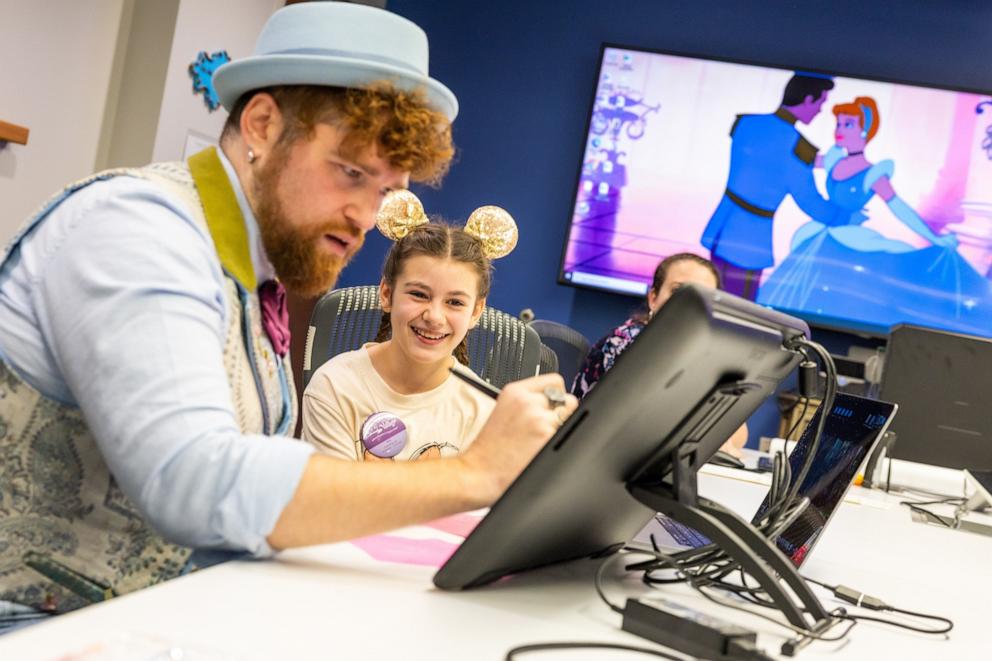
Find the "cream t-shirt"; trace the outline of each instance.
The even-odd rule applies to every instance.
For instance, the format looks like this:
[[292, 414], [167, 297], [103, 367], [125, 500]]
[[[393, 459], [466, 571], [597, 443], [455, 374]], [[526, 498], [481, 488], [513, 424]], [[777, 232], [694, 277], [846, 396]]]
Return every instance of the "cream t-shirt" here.
[[[313, 375], [304, 393], [302, 409], [302, 437], [324, 453], [341, 459], [362, 460], [366, 457], [360, 438], [361, 427], [369, 416], [378, 412], [389, 412], [399, 417], [406, 426], [408, 441], [395, 458], [401, 460], [455, 455], [475, 439], [495, 405], [494, 400], [451, 375], [439, 386], [427, 392], [408, 395], [397, 393], [389, 387], [374, 368], [367, 349], [371, 343], [357, 350], [337, 355], [321, 366]], [[456, 369], [478, 378], [470, 369], [456, 362]]]

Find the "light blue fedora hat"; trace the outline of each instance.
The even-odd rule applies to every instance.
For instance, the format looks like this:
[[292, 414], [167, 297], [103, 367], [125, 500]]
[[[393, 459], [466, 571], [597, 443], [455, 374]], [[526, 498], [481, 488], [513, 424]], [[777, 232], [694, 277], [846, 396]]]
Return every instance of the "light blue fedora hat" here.
[[217, 69], [212, 80], [223, 107], [230, 110], [240, 96], [246, 92], [268, 86], [302, 84], [361, 88], [378, 81], [389, 81], [402, 90], [423, 89], [430, 105], [453, 121], [458, 111], [457, 98], [448, 88], [428, 75], [428, 42], [425, 32], [411, 21], [387, 11], [363, 5], [331, 1], [313, 1], [289, 5], [275, 12], [263, 28], [252, 55], [226, 64]]

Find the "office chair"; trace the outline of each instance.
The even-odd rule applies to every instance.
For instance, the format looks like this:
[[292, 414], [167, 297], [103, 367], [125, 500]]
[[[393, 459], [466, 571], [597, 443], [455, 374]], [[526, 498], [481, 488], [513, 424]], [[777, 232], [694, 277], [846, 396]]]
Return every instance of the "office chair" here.
[[[303, 368], [303, 383], [305, 388], [314, 372], [328, 359], [340, 353], [357, 349], [367, 342], [373, 341], [378, 331], [381, 317], [378, 288], [374, 286], [359, 286], [330, 291], [316, 303], [312, 313], [306, 341]], [[558, 368], [552, 352], [548, 350], [542, 361], [542, 344], [537, 332], [507, 313], [486, 306], [475, 329], [468, 332], [467, 341], [470, 368], [496, 387], [502, 387], [510, 382]]]
[[558, 358], [555, 352], [548, 346], [542, 342], [540, 347], [539, 374], [545, 374], [558, 372], [559, 368]]
[[536, 331], [542, 342], [553, 350], [557, 357], [557, 371], [562, 375], [567, 387], [570, 387], [577, 373], [581, 367], [590, 349], [590, 343], [581, 333], [563, 324], [548, 320], [533, 320], [527, 325]]

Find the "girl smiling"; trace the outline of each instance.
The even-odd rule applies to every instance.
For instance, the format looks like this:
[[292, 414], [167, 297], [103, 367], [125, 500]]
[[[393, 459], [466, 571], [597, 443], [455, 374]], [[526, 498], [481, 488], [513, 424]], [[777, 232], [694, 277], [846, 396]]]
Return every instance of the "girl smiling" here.
[[412, 460], [455, 455], [475, 438], [494, 407], [494, 401], [451, 374], [452, 368], [478, 379], [467, 366], [466, 336], [482, 315], [491, 280], [491, 266], [483, 242], [462, 228], [431, 222], [415, 227], [393, 245], [386, 260], [379, 288], [383, 316], [376, 341], [332, 358], [315, 372], [303, 396], [303, 438], [330, 455], [351, 460]]

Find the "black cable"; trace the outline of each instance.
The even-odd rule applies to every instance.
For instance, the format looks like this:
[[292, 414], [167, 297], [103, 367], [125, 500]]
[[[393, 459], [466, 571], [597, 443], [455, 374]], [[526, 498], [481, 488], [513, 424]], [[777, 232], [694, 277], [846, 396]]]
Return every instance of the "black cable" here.
[[[801, 628], [739, 605], [720, 600], [707, 593], [703, 585], [699, 584], [691, 572], [685, 572], [679, 567], [677, 562], [668, 555], [658, 550], [654, 555], [658, 556], [660, 566], [648, 571], [663, 570], [666, 566], [669, 570], [683, 575], [690, 586], [705, 598], [715, 604], [744, 612], [790, 630], [805, 638], [827, 642], [835, 642], [846, 637], [856, 622], [851, 623], [842, 633], [834, 637], [829, 637]], [[639, 552], [652, 553], [648, 551], [639, 550]], [[714, 585], [720, 584], [710, 582]]]
[[963, 497], [947, 497], [938, 500], [920, 501], [900, 501], [899, 505], [910, 505], [910, 504], [919, 506], [923, 505], [944, 504], [960, 504], [966, 502], [967, 499]]
[[772, 541], [776, 540], [778, 537], [787, 531], [811, 504], [809, 498], [805, 496], [788, 509], [787, 508], [773, 525], [769, 524], [763, 531], [765, 537]]
[[602, 586], [602, 577], [606, 567], [622, 555], [618, 553], [605, 559], [597, 568], [594, 577], [594, 586], [597, 593], [601, 600], [612, 610], [617, 613], [623, 615], [624, 609], [611, 602], [606, 596]]
[[[778, 452], [774, 455], [772, 477], [768, 501], [769, 505], [761, 520], [754, 524], [758, 531], [770, 538], [770, 532], [775, 531], [780, 523], [800, 513], [793, 509], [799, 505], [792, 502], [802, 480], [808, 470], [816, 450], [825, 421], [825, 416], [821, 415], [814, 441], [797, 480], [793, 483], [791, 465], [784, 452]], [[836, 384], [836, 375], [831, 358], [824, 348], [803, 339], [797, 343], [798, 349], [808, 358], [807, 351], [813, 351], [819, 355], [827, 373], [827, 387], [823, 405], [831, 406]], [[724, 551], [714, 544], [709, 544], [695, 550], [694, 554], [684, 558], [679, 558], [679, 566], [684, 569], [688, 569], [713, 562], [730, 560]], [[805, 416], [809, 405], [809, 397], [803, 397], [803, 409], [787, 435], [787, 439], [792, 436]], [[680, 579], [665, 579], [664, 582], [681, 582]], [[815, 348], [806, 350], [807, 344]], [[798, 401], [791, 409], [798, 407]]]
[[[896, 612], [912, 616], [944, 622], [947, 626], [941, 629], [926, 629], [872, 616], [849, 615], [841, 608], [831, 612], [832, 617], [850, 622], [849, 626], [838, 636], [828, 637], [787, 624], [744, 607], [718, 600], [706, 592], [705, 587], [716, 587], [736, 595], [739, 599], [761, 607], [775, 608], [774, 604], [765, 598], [763, 589], [749, 587], [743, 569], [714, 544], [674, 557], [661, 552], [652, 535], [651, 540], [658, 563], [643, 562], [627, 567], [644, 571], [643, 582], [649, 586], [685, 581], [705, 598], [717, 604], [743, 611], [799, 633], [799, 638], [789, 643], [794, 647], [810, 640], [838, 641], [844, 638], [859, 620], [873, 621], [928, 634], [945, 634], [953, 628], [953, 622], [946, 618], [894, 608], [877, 599], [843, 586], [831, 586], [809, 579], [814, 583], [832, 591], [836, 597], [865, 608]], [[808, 359], [808, 352], [817, 353], [826, 373], [826, 388], [820, 407], [820, 417], [808, 451], [796, 479], [791, 480], [791, 461], [785, 460], [784, 453], [776, 454], [768, 511], [755, 526], [767, 536], [779, 528], [779, 523], [788, 520], [803, 503], [795, 501], [796, 495], [807, 475], [818, 448], [828, 414], [832, 410], [836, 389], [836, 370], [831, 357], [822, 346], [802, 338], [795, 345]], [[736, 585], [723, 579], [738, 568], [742, 575], [742, 585]], [[676, 578], [662, 578], [651, 573], [663, 569], [673, 571]], [[919, 503], [903, 502], [908, 506], [935, 516], [932, 512], [919, 508]], [[787, 436], [791, 436], [805, 415], [805, 409]], [[600, 592], [601, 597], [613, 610], [618, 609]], [[954, 498], [945, 498], [941, 503], [950, 502]], [[938, 504], [934, 501], [921, 504]]]
[[[924, 634], [933, 635], [943, 635], [949, 633], [954, 627], [953, 621], [942, 616], [901, 609], [889, 605], [869, 595], [859, 594], [852, 590], [843, 586], [832, 586], [806, 577], [802, 577], [806, 580], [833, 592], [834, 596], [856, 606], [873, 610], [897, 613], [918, 618], [932, 620], [944, 623], [945, 627], [935, 628], [925, 628], [881, 617], [846, 612], [837, 614], [840, 619], [855, 621], [870, 621], [905, 629]], [[768, 608], [776, 608], [773, 603], [754, 597], [753, 593], [761, 590], [746, 589], [730, 584], [719, 584], [722, 589], [736, 588], [735, 593], [739, 596], [756, 605]], [[842, 596], [836, 591], [847, 589], [847, 596]]]
[[[830, 612], [831, 617], [848, 622], [848, 627], [834, 637], [812, 633], [741, 606], [714, 598], [703, 588], [715, 587], [732, 593], [745, 602], [763, 608], [778, 609], [774, 603], [762, 597], [764, 590], [747, 586], [747, 575], [740, 566], [733, 563], [711, 563], [695, 574], [683, 570], [674, 559], [658, 550], [655, 555], [661, 560], [661, 566], [647, 568], [642, 579], [645, 584], [652, 585], [678, 581], [650, 575], [652, 571], [663, 569], [682, 575], [684, 580], [705, 598], [716, 604], [742, 611], [798, 633], [796, 638], [786, 643], [794, 649], [808, 640], [831, 642], [842, 641], [859, 621], [873, 622], [928, 635], [947, 635], [954, 627], [953, 621], [942, 616], [893, 607], [878, 599], [844, 586], [835, 586], [804, 576], [804, 580], [831, 591], [834, 596], [858, 607], [901, 614], [912, 617], [942, 622], [945, 626], [938, 628], [926, 628], [882, 617], [850, 613], [840, 607]], [[736, 585], [721, 579], [735, 569], [740, 572], [742, 584]], [[642, 566], [646, 563], [637, 563]]]
[[[527, 653], [545, 651], [569, 649], [607, 649], [623, 651], [629, 651], [677, 661], [681, 661], [681, 657], [674, 656], [658, 650], [619, 644], [588, 642], [565, 641], [567, 642], [541, 643], [519, 646], [508, 651], [505, 657], [505, 661], [513, 661], [518, 655]], [[594, 577], [594, 587], [599, 598], [613, 611], [621, 615], [625, 612], [623, 608], [613, 603], [607, 598], [603, 589], [602, 581], [606, 568], [624, 554], [618, 553], [603, 560], [597, 568]], [[635, 548], [635, 552], [647, 552]]]
[[935, 616], [911, 613], [895, 609], [891, 610], [905, 614], [910, 614], [928, 619], [933, 619], [945, 622], [947, 626], [940, 629], [930, 629], [918, 627], [888, 619], [874, 616], [855, 614], [849, 614], [838, 616], [842, 619], [854, 621], [870, 621], [904, 629], [919, 633], [933, 635], [945, 635], [953, 629], [953, 622], [946, 618], [939, 616]]
[[505, 657], [505, 661], [513, 661], [518, 655], [533, 652], [569, 649], [604, 649], [624, 651], [629, 651], [676, 661], [680, 661], [685, 657], [674, 656], [658, 650], [621, 644], [586, 642], [554, 642], [525, 645], [516, 647], [508, 651]]
[[747, 579], [748, 575], [745, 571], [743, 567], [739, 567], [739, 572], [741, 583], [755, 599], [755, 603], [759, 603], [770, 608], [778, 608], [771, 599], [762, 599], [760, 595], [764, 594], [764, 590], [759, 586], [753, 588], [747, 585]]
[[905, 505], [912, 511], [925, 515], [928, 521], [933, 521], [948, 528], [953, 528], [953, 525], [947, 521], [940, 515], [932, 511], [908, 501], [904, 501], [899, 503], [901, 505]]
[[933, 521], [949, 528], [954, 528], [953, 523], [949, 523], [944, 517], [922, 506], [927, 505], [952, 504], [959, 504], [963, 503], [967, 500], [963, 497], [949, 496], [934, 500], [912, 501], [900, 501], [899, 505], [906, 506], [912, 511], [922, 514], [927, 517], [927, 521]]
[[773, 459], [771, 484], [770, 484], [768, 496], [768, 502], [773, 504], [778, 502], [782, 493], [783, 479], [783, 459], [784, 453], [776, 452]]
[[[831, 610], [830, 615], [839, 620], [843, 619], [849, 622], [848, 626], [841, 632], [833, 636], [818, 634], [779, 621], [775, 619], [736, 605], [714, 599], [701, 590], [703, 596], [717, 604], [736, 609], [761, 618], [797, 633], [797, 637], [784, 644], [794, 649], [808, 641], [831, 642], [837, 642], [846, 638], [857, 622], [844, 617], [846, 610], [842, 608]], [[713, 582], [713, 586], [733, 593], [738, 597], [753, 605], [772, 610], [779, 610], [778, 606], [770, 600], [760, 597], [765, 594], [762, 588], [752, 588], [746, 585], [746, 573], [739, 567], [744, 585], [737, 585], [723, 581]], [[802, 609], [804, 613], [808, 613], [807, 609]]]
[[803, 407], [802, 411], [791, 428], [790, 428], [785, 437], [786, 442], [790, 440], [804, 418], [808, 409], [810, 401], [810, 397], [802, 397], [803, 403]]
[[946, 626], [936, 629], [917, 627], [892, 620], [867, 615], [849, 614], [843, 619], [851, 619], [872, 621], [931, 635], [940, 635], [949, 633], [954, 627], [953, 621], [943, 616], [902, 609], [890, 605], [878, 598], [842, 585], [830, 585], [802, 575], [804, 580], [831, 591], [834, 597], [861, 608], [878, 611], [893, 612], [914, 617], [942, 622]]
[[[786, 506], [786, 500], [791, 479], [791, 463], [784, 451], [779, 451], [775, 453], [773, 463], [773, 496], [770, 490], [769, 503], [769, 510], [773, 512], [778, 511]], [[763, 522], [759, 521], [756, 527], [760, 532], [765, 532], [765, 528]]]
[[770, 512], [775, 512], [786, 505], [786, 499], [791, 480], [791, 466], [785, 451], [790, 440], [806, 415], [809, 404], [809, 397], [802, 397], [803, 408], [793, 425], [785, 435], [785, 449], [775, 452], [773, 456], [773, 472], [768, 501]]
[[[819, 344], [800, 337], [796, 343], [799, 350], [809, 357], [807, 351], [811, 351], [817, 355], [826, 373], [825, 391], [820, 406], [820, 414], [817, 426], [808, 451], [798, 474], [791, 482], [788, 492], [788, 496], [784, 501], [787, 506], [795, 500], [797, 494], [809, 471], [818, 450], [827, 418], [829, 413], [832, 409], [836, 392], [836, 369], [829, 353]], [[783, 511], [773, 512], [769, 510], [772, 528], [782, 517]]]
[[[769, 496], [769, 505], [761, 519], [754, 524], [757, 530], [770, 539], [774, 532], [781, 530], [782, 524], [800, 513], [796, 508], [802, 506], [801, 502], [796, 502], [796, 495], [815, 457], [826, 421], [827, 413], [832, 409], [836, 387], [836, 371], [830, 354], [819, 344], [801, 338], [790, 347], [801, 352], [808, 361], [810, 353], [815, 353], [822, 363], [827, 376], [825, 392], [821, 405], [821, 413], [813, 439], [798, 476], [792, 480], [791, 463], [784, 453], [776, 453], [773, 465], [773, 473]], [[696, 555], [678, 559], [679, 568], [687, 571], [699, 566], [721, 561], [732, 562], [723, 550], [714, 544], [709, 544], [696, 550]], [[786, 437], [791, 437], [805, 416], [810, 398], [805, 397], [802, 411]], [[658, 579], [658, 582], [680, 582], [672, 579]], [[736, 564], [728, 567], [731, 572]]]
[[648, 585], [672, 582], [676, 580], [650, 576], [650, 572], [663, 568], [685, 576], [687, 582], [704, 597], [720, 605], [741, 610], [799, 632], [800, 636], [822, 641], [834, 641], [842, 639], [858, 621], [870, 621], [930, 635], [945, 635], [955, 627], [953, 621], [940, 615], [930, 614], [894, 607], [877, 598], [841, 585], [832, 585], [804, 576], [804, 580], [831, 591], [833, 596], [857, 607], [900, 614], [940, 622], [946, 626], [938, 628], [926, 628], [875, 616], [848, 613], [843, 609], [832, 611], [831, 615], [852, 623], [842, 633], [834, 637], [817, 636], [746, 608], [715, 599], [705, 591], [703, 587], [715, 587], [732, 593], [751, 604], [764, 608], [778, 609], [774, 603], [762, 597], [764, 591], [759, 587], [753, 588], [747, 585], [747, 575], [740, 566], [733, 568], [740, 572], [742, 585], [736, 585], [715, 577], [721, 572], [726, 576], [728, 567], [709, 569], [701, 581], [701, 574], [690, 574], [673, 565], [675, 561], [665, 562], [666, 553], [658, 551], [657, 555], [663, 559], [663, 565], [646, 571], [642, 581]]
[[[855, 624], [851, 624], [838, 635], [830, 637], [805, 629], [801, 628], [742, 606], [718, 599], [708, 593], [700, 586], [693, 585], [693, 587], [705, 598], [715, 604], [741, 611], [750, 615], [763, 619], [776, 625], [790, 630], [805, 638], [823, 642], [835, 642], [841, 640], [847, 636]], [[838, 613], [830, 612], [831, 617], [838, 617]]]
[[807, 582], [812, 583], [819, 586], [832, 591], [836, 587], [830, 585], [808, 577], [801, 575], [800, 577]]
[[928, 631], [917, 629], [913, 629], [917, 631], [922, 631], [925, 633], [932, 633], [936, 634], [941, 633], [948, 633], [953, 629], [954, 625], [953, 621], [945, 617], [933, 614], [926, 614], [921, 612], [911, 611], [890, 606], [888, 610], [901, 614], [919, 618], [933, 620], [945, 623], [947, 627], [941, 631]]
[[[681, 567], [692, 567], [703, 566], [721, 561], [724, 557], [723, 551], [716, 545], [712, 543], [700, 547], [688, 549], [671, 555]], [[656, 558], [628, 566], [627, 570], [642, 570], [648, 568], [656, 562]], [[662, 552], [652, 532], [649, 539], [656, 555]], [[676, 579], [668, 582], [675, 583], [684, 582], [684, 579]], [[642, 549], [630, 549], [636, 551]]]

